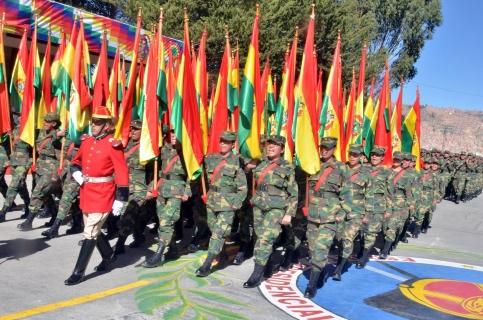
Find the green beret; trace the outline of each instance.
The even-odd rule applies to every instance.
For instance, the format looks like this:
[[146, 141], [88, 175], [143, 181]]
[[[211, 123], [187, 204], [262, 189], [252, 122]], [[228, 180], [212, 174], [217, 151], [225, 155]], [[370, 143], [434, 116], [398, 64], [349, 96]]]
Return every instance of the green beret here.
[[323, 137], [320, 142], [320, 147], [330, 148], [331, 149], [335, 147], [336, 147], [338, 139], [335, 137]]
[[236, 134], [234, 132], [230, 131], [224, 131], [220, 138], [220, 140], [222, 140], [228, 142], [235, 142], [236, 140]]
[[381, 146], [375, 145], [374, 144], [372, 151], [371, 149], [371, 154], [374, 154], [379, 156], [383, 156], [385, 153], [385, 148]]
[[405, 158], [403, 153], [399, 151], [395, 151], [393, 154], [393, 160], [403, 160]]
[[131, 127], [137, 129], [141, 129], [142, 127], [142, 121], [140, 120], [133, 120], [131, 123]]
[[278, 135], [272, 135], [267, 139], [267, 143], [271, 144], [275, 144], [281, 146], [285, 146], [286, 141], [285, 137]]
[[56, 122], [60, 123], [60, 117], [57, 113], [53, 112], [48, 112], [48, 113], [44, 115], [44, 121], [51, 122]]
[[349, 153], [358, 154], [359, 156], [362, 152], [363, 154], [363, 146], [360, 144], [351, 144], [349, 147]]

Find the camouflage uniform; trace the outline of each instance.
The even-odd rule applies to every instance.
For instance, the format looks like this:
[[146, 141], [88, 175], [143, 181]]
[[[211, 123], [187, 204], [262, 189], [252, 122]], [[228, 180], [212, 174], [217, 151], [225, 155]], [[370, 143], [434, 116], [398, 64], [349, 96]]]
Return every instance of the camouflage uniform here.
[[9, 136], [8, 134], [4, 134], [4, 135], [0, 137], [0, 192], [3, 196], [5, 199], [7, 193], [8, 185], [6, 184], [5, 177], [6, 170], [9, 164], [9, 152], [10, 154], [9, 145], [10, 147], [9, 140]]
[[12, 206], [18, 193], [21, 197], [26, 207], [26, 213], [28, 213], [28, 207], [30, 203], [30, 199], [26, 183], [26, 176], [32, 164], [31, 153], [32, 148], [26, 143], [19, 138], [18, 125], [14, 130], [14, 136], [15, 137], [13, 152], [10, 157], [10, 161], [12, 178], [6, 194], [6, 198], [3, 207], [2, 211], [5, 212]]
[[[59, 158], [61, 146], [61, 141], [57, 136], [57, 130], [52, 130], [48, 132], [41, 130], [36, 141], [38, 155], [35, 173], [36, 184], [33, 190], [29, 207], [30, 214], [24, 222], [18, 225], [19, 230], [27, 230], [31, 229], [33, 220], [44, 204], [52, 205], [53, 200], [52, 196], [56, 195], [60, 197], [62, 189], [61, 186], [61, 181], [57, 170], [59, 166]], [[48, 113], [44, 118], [45, 120], [50, 119], [59, 119], [57, 114]]]
[[[462, 160], [463, 159], [458, 159], [460, 160], [455, 161], [453, 165], [454, 175], [453, 182], [453, 186], [455, 191], [456, 199], [457, 204], [461, 199], [464, 193], [466, 183], [467, 169], [467, 164], [466, 159]], [[461, 155], [466, 156], [466, 153], [462, 152]]]
[[297, 206], [297, 201], [298, 187], [295, 181], [295, 176], [294, 167], [285, 160], [280, 158], [277, 162], [277, 166], [266, 173], [262, 181], [259, 181], [260, 175], [274, 162], [264, 159], [253, 171], [254, 178], [257, 182], [256, 191], [252, 200], [254, 220], [254, 227], [257, 238], [254, 251], [255, 263], [265, 266], [270, 256], [274, 242], [277, 238], [281, 231], [281, 227], [280, 222], [284, 215], [288, 215], [295, 217]]
[[[229, 234], [233, 220], [235, 211], [240, 209], [247, 195], [247, 186], [246, 177], [241, 164], [240, 156], [231, 153], [224, 157], [220, 154], [212, 154], [205, 157], [204, 163], [209, 184], [209, 190], [207, 196], [206, 208], [207, 210], [208, 224], [212, 234], [210, 239], [208, 251], [208, 256], [201, 267], [195, 272], [199, 276], [206, 276], [210, 269], [211, 263], [216, 255], [221, 252], [224, 242], [224, 238]], [[224, 132], [220, 139], [233, 144], [236, 138], [234, 133], [230, 132]]]

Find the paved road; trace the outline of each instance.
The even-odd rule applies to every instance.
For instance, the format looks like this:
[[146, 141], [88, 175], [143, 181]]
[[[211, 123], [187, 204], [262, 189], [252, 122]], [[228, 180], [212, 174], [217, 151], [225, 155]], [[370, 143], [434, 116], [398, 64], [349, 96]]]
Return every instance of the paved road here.
[[[0, 302], [0, 319], [12, 319], [30, 316], [34, 319], [157, 319], [161, 318], [190, 319], [198, 315], [207, 318], [225, 317], [255, 319], [292, 319], [267, 302], [257, 289], [246, 290], [241, 287], [253, 268], [253, 260], [248, 261], [239, 267], [230, 266], [203, 280], [193, 277], [192, 273], [202, 260], [204, 253], [187, 255], [160, 268], [150, 270], [142, 269], [139, 265], [150, 248], [130, 249], [116, 262], [115, 269], [105, 274], [92, 273], [94, 267], [101, 259], [96, 251], [88, 268], [89, 280], [73, 287], [64, 286], [63, 282], [73, 269], [79, 249], [77, 243], [81, 235], [65, 236], [48, 241], [41, 238], [42, 226], [46, 219], [36, 219], [33, 231], [20, 233], [16, 228], [20, 211], [7, 214], [7, 222], [0, 224], [0, 275], [1, 279]], [[429, 233], [405, 245], [400, 245], [394, 254], [399, 255], [421, 257], [459, 262], [483, 266], [483, 253], [480, 248], [483, 241], [483, 196], [470, 202], [459, 205], [447, 202], [440, 204], [435, 215], [433, 225]], [[62, 226], [60, 230], [63, 236], [67, 226]], [[169, 308], [170, 314], [164, 314]]]

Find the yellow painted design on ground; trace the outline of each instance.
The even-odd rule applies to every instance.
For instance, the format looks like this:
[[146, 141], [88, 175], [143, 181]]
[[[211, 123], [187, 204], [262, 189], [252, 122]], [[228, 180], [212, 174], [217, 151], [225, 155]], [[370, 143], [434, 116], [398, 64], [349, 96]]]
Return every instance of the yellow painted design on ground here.
[[139, 280], [131, 283], [106, 290], [66, 300], [40, 306], [29, 309], [0, 316], [0, 320], [9, 320], [20, 319], [34, 316], [40, 314], [54, 311], [60, 309], [70, 307], [100, 299], [104, 298], [140, 287], [147, 285], [152, 282], [148, 280]]
[[[483, 319], [483, 289], [483, 284], [468, 282], [465, 283], [476, 286], [482, 293], [482, 295], [479, 295], [467, 298], [453, 295], [447, 293], [427, 290], [425, 286], [439, 281], [450, 282], [464, 282], [466, 281], [461, 281], [441, 279], [420, 279], [409, 285], [405, 284], [402, 284], [398, 287], [404, 296], [413, 301], [443, 313], [457, 316], [469, 319]], [[466, 312], [466, 313], [459, 312], [436, 304], [428, 298], [431, 297], [440, 299], [460, 305]]]

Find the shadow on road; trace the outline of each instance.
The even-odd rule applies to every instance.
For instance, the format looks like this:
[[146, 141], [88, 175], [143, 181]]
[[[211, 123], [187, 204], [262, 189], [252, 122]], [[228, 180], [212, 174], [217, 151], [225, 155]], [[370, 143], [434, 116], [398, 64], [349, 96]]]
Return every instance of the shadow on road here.
[[0, 240], [0, 259], [6, 258], [6, 260], [0, 262], [2, 264], [9, 260], [18, 260], [24, 258], [41, 251], [51, 246], [46, 243], [44, 238], [32, 239], [15, 238], [17, 239], [5, 240]]

